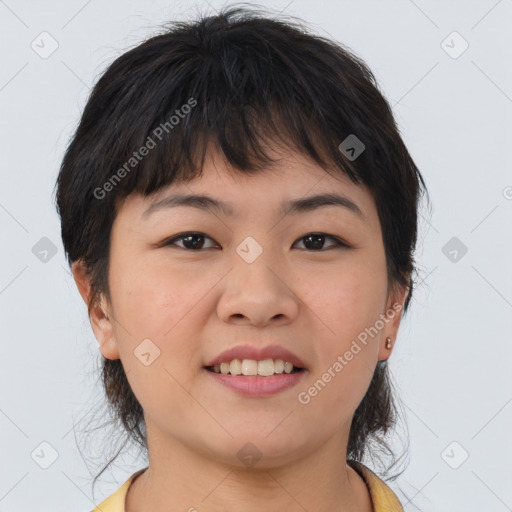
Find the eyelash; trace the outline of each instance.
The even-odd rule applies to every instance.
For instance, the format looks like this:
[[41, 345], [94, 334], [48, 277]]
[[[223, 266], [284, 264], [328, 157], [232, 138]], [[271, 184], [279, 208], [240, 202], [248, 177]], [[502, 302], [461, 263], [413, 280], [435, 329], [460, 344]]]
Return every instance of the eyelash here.
[[[317, 235], [322, 236], [325, 238], [329, 238], [335, 242], [335, 245], [327, 249], [312, 250], [302, 249], [311, 252], [324, 252], [331, 249], [332, 247], [345, 248], [350, 248], [352, 247], [341, 239], [332, 235], [320, 232], [312, 232], [304, 235], [296, 240], [302, 240], [308, 236], [313, 235]], [[161, 246], [173, 246], [176, 241], [181, 240], [189, 236], [194, 235], [199, 235], [206, 238], [213, 240], [212, 238], [205, 234], [200, 232], [186, 232], [168, 239], [161, 244]], [[207, 249], [189, 249], [185, 247], [176, 246], [190, 252], [199, 252]]]

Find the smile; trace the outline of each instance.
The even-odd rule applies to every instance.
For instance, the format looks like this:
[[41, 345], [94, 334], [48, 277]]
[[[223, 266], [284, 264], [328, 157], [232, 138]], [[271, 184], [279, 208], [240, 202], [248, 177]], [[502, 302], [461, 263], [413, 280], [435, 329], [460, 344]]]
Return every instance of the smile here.
[[297, 373], [304, 369], [295, 367], [292, 363], [281, 359], [266, 359], [258, 361], [253, 359], [234, 359], [230, 361], [223, 362], [219, 365], [209, 366], [205, 368], [212, 372], [225, 375], [229, 374], [235, 376], [243, 375], [244, 376], [258, 376], [269, 377], [275, 375]]

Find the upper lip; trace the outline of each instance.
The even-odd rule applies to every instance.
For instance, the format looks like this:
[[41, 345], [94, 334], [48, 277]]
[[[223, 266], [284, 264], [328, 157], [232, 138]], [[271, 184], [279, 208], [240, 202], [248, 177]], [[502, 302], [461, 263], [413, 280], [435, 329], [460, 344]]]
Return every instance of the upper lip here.
[[265, 347], [256, 347], [249, 345], [240, 345], [224, 351], [204, 366], [212, 366], [219, 365], [223, 362], [228, 362], [237, 359], [241, 360], [246, 359], [260, 360], [269, 359], [280, 359], [284, 361], [292, 363], [295, 367], [305, 369], [305, 364], [301, 359], [290, 351], [281, 346], [273, 345]]

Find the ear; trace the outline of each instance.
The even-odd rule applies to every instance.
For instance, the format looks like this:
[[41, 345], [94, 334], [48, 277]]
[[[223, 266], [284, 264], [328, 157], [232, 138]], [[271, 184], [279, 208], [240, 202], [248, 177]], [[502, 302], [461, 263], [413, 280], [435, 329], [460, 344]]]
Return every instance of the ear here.
[[[384, 315], [384, 324], [379, 341], [379, 348], [378, 361], [384, 361], [388, 359], [394, 347], [402, 317], [405, 302], [409, 290], [409, 286], [401, 286], [395, 283], [391, 288], [391, 293], [389, 294]], [[389, 336], [391, 340], [391, 348], [386, 348], [386, 340]]]
[[[115, 335], [115, 330], [113, 322], [113, 317], [102, 304], [95, 303], [92, 307], [89, 316], [90, 322], [95, 336], [99, 344], [100, 350], [103, 356], [108, 359], [119, 359], [120, 356]], [[80, 294], [87, 306], [88, 305], [91, 291], [90, 279], [85, 264], [80, 260], [73, 263], [71, 268], [74, 279]]]

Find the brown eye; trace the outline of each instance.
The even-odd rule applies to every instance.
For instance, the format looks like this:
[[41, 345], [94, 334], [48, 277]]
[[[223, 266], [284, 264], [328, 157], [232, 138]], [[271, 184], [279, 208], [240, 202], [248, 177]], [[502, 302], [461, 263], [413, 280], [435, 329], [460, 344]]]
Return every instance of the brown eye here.
[[183, 246], [177, 246], [189, 250], [197, 250], [204, 249], [204, 239], [213, 240], [206, 235], [202, 233], [196, 232], [191, 232], [189, 233], [185, 233], [172, 238], [163, 243], [164, 246], [176, 245], [176, 241], [182, 241]]
[[[202, 249], [208, 249], [214, 247], [205, 247], [204, 239], [213, 240], [212, 238], [200, 232], [188, 232], [176, 236], [164, 242], [161, 246], [175, 246], [192, 251], [198, 251]], [[299, 241], [303, 241], [305, 249], [312, 252], [317, 251], [315, 252], [325, 251], [325, 240], [329, 239], [335, 242], [327, 247], [329, 248], [344, 247], [349, 249], [349, 245], [337, 237], [323, 233], [310, 233], [300, 238]], [[179, 241], [181, 245], [176, 245]]]
[[338, 238], [333, 236], [322, 233], [311, 233], [306, 235], [305, 235], [298, 240], [304, 240], [304, 246], [309, 250], [316, 251], [325, 250], [324, 244], [326, 239], [330, 239], [334, 241], [334, 244], [330, 247], [349, 247], [348, 245]]

